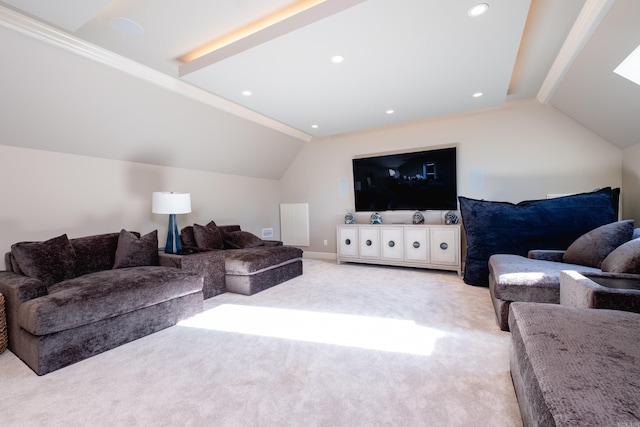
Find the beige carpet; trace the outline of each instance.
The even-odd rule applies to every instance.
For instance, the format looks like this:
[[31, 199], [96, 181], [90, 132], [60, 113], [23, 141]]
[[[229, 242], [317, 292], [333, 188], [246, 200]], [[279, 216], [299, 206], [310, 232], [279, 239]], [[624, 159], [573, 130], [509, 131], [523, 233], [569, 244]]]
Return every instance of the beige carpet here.
[[0, 425], [5, 426], [450, 426], [521, 426], [520, 417], [510, 376], [508, 359], [509, 335], [497, 328], [487, 289], [465, 285], [456, 273], [304, 260], [304, 275], [250, 297], [228, 293], [205, 301], [205, 312], [178, 325], [39, 378], [8, 350], [0, 356]]

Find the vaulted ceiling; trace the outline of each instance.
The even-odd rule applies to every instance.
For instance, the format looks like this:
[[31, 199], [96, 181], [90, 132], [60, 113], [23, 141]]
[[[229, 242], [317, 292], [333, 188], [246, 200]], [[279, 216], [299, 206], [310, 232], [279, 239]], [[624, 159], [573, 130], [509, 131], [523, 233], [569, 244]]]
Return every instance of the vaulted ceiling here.
[[[16, 13], [41, 24], [59, 36], [70, 36], [76, 43], [85, 42], [129, 59], [181, 82], [181, 87], [194, 86], [220, 100], [216, 106], [255, 119], [279, 131], [303, 140], [503, 105], [509, 101], [534, 97], [549, 103], [622, 149], [640, 141], [640, 87], [612, 72], [615, 67], [640, 44], [640, 3], [636, 0], [405, 0], [399, 1], [379, 0], [189, 0], [60, 0], [53, 3], [34, 0], [2, 0], [0, 19], [7, 26], [16, 25]], [[479, 2], [490, 6], [484, 15], [473, 17], [467, 12]], [[330, 60], [336, 56], [342, 56], [342, 63]]]

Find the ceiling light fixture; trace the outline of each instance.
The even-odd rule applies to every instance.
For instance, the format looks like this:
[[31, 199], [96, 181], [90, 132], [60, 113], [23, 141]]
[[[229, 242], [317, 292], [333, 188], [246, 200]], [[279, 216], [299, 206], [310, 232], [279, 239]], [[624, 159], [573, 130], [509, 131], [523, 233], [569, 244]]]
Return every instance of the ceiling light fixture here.
[[128, 18], [121, 17], [112, 18], [109, 22], [111, 28], [122, 34], [133, 36], [139, 36], [143, 34], [144, 30], [142, 26], [138, 23]]
[[252, 95], [252, 92], [248, 90], [246, 90], [242, 92], [242, 95], [247, 96], [247, 97]]
[[468, 10], [468, 15], [472, 17], [476, 17], [481, 15], [487, 12], [489, 7], [490, 6], [486, 3], [479, 3]]
[[316, 129], [320, 126], [319, 125], [315, 124], [314, 124], [310, 126], [313, 128]]
[[481, 92], [477, 92], [472, 95], [474, 98], [478, 98], [483, 96], [483, 93]]
[[390, 115], [395, 113], [396, 112], [392, 109], [388, 109], [390, 110], [386, 110], [386, 114], [389, 114]]
[[336, 63], [334, 64], [342, 63], [344, 61], [344, 57], [340, 55], [336, 55], [331, 58], [331, 62]]

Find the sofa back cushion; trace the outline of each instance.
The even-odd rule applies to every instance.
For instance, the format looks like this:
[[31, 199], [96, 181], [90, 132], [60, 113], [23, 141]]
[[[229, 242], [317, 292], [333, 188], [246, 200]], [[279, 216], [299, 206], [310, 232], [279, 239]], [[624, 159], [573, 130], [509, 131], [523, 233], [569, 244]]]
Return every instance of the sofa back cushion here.
[[567, 249], [563, 256], [563, 261], [567, 263], [589, 266], [589, 267], [600, 268], [604, 259], [615, 249], [624, 243], [628, 242], [632, 237], [634, 229], [634, 220], [624, 220], [615, 222], [598, 227], [584, 234], [574, 241]]
[[119, 233], [108, 233], [71, 239], [70, 241], [76, 253], [77, 259], [77, 276], [99, 271], [111, 269], [114, 263], [116, 249], [117, 247]]
[[528, 251], [534, 249], [567, 249], [570, 244], [583, 234], [597, 227], [617, 220], [616, 208], [618, 205], [619, 189], [605, 188], [597, 191], [556, 198], [525, 201], [516, 204], [505, 202], [496, 202], [459, 197], [461, 214], [467, 241], [467, 250], [464, 274], [464, 283], [482, 286], [488, 286], [488, 260], [491, 255], [500, 253], [527, 256]]
[[222, 235], [224, 241], [224, 245], [225, 249], [242, 249], [253, 248], [261, 246], [264, 246], [264, 241], [258, 237], [251, 233], [246, 231], [238, 230], [239, 231], [225, 232]]
[[183, 247], [196, 248], [197, 244], [195, 239], [194, 230], [193, 226], [187, 226], [182, 228], [180, 232], [180, 236], [181, 242]]
[[601, 267], [603, 272], [618, 273], [623, 273], [640, 274], [640, 238], [635, 238], [621, 245], [611, 252], [603, 261]]
[[77, 276], [76, 268], [77, 264], [77, 259], [75, 251], [68, 239], [67, 234], [62, 235], [42, 242], [23, 242], [17, 243], [11, 246], [11, 252], [14, 260], [17, 264], [19, 270], [26, 276], [40, 280], [47, 287], [51, 285]]
[[159, 261], [157, 229], [143, 236], [128, 231], [123, 229], [119, 234], [113, 267], [113, 269], [117, 269], [130, 267], [151, 266], [159, 266]]
[[224, 249], [224, 244], [222, 235], [214, 221], [210, 221], [207, 225], [203, 226], [198, 224], [193, 224], [193, 231], [197, 248], [200, 250], [211, 250]]

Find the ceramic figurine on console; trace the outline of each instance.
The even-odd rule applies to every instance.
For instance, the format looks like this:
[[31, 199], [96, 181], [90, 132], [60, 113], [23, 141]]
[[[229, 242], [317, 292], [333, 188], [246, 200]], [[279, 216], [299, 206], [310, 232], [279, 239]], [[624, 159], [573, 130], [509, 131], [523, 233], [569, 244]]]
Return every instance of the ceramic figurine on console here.
[[345, 224], [355, 224], [356, 222], [356, 217], [351, 213], [347, 213], [345, 216]]
[[370, 218], [371, 222], [371, 224], [382, 224], [382, 218], [380, 214], [378, 213], [373, 213]]
[[412, 219], [413, 224], [424, 224], [425, 220], [424, 215], [419, 211], [418, 211], [414, 213]]

